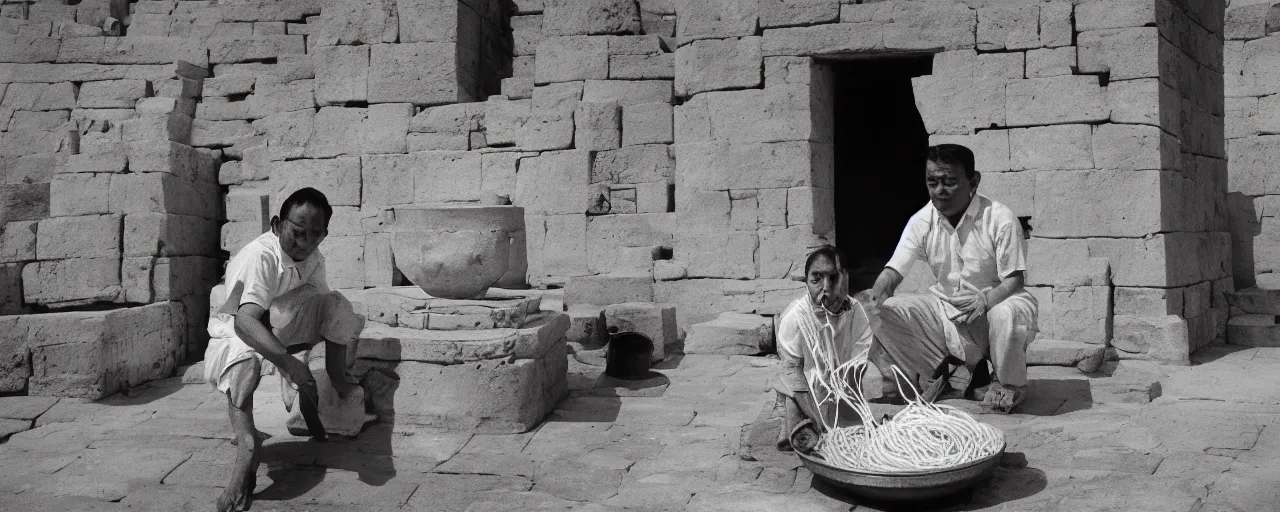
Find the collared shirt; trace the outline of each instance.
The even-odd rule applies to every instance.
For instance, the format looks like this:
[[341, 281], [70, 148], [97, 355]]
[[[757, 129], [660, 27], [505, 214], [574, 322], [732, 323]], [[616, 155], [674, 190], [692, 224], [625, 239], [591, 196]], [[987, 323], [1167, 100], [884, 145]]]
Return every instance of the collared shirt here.
[[[865, 360], [872, 341], [873, 334], [868, 316], [860, 303], [856, 301], [849, 301], [849, 307], [834, 315], [813, 304], [807, 294], [794, 300], [783, 312], [778, 324], [777, 347], [782, 366], [779, 376], [780, 391], [789, 396], [796, 392], [810, 391], [808, 383], [820, 375], [818, 373], [832, 370], [817, 360], [829, 358], [833, 367], [857, 359]], [[820, 348], [824, 352], [816, 357], [810, 349], [811, 344]], [[821, 394], [827, 390], [815, 390]]]
[[981, 290], [999, 285], [1002, 280], [1017, 272], [1026, 270], [1026, 248], [1020, 221], [1009, 208], [980, 194], [976, 194], [958, 224], [954, 226], [929, 203], [911, 217], [892, 257], [886, 266], [905, 276], [914, 260], [923, 260], [929, 265], [942, 291], [949, 295], [963, 288], [962, 280]]
[[296, 262], [281, 249], [279, 238], [269, 230], [252, 241], [239, 251], [228, 264], [224, 282], [228, 295], [218, 312], [233, 315], [242, 304], [253, 303], [268, 310], [275, 299], [305, 284], [310, 284], [323, 293], [328, 291], [324, 258], [318, 249], [303, 261]]

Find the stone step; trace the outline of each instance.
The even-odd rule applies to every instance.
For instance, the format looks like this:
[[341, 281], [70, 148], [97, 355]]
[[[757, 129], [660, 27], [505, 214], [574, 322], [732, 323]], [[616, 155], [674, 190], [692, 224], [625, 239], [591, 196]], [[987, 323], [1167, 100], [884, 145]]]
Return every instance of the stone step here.
[[1036, 339], [1029, 345], [1027, 353], [1027, 366], [1055, 366], [1074, 367], [1085, 373], [1097, 372], [1103, 361], [1105, 352], [1105, 345], [1084, 343], [1082, 342], [1051, 339]]
[[753, 355], [761, 352], [763, 347], [771, 345], [774, 334], [773, 329], [773, 322], [771, 318], [757, 315], [732, 312], [721, 313], [715, 320], [692, 325], [685, 339], [684, 353], [692, 354]]
[[1248, 288], [1225, 294], [1230, 308], [1230, 316], [1235, 316], [1246, 314], [1280, 315], [1280, 290], [1272, 290], [1256, 288]]
[[1227, 333], [1227, 344], [1256, 347], [1280, 347], [1280, 327], [1276, 321], [1277, 317], [1272, 314], [1242, 314], [1234, 315], [1228, 320]]

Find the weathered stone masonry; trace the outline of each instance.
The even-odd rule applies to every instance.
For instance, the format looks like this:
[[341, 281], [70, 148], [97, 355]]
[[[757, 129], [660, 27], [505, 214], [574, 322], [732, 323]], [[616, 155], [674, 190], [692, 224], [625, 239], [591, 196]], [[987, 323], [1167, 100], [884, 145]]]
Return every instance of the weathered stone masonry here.
[[[285, 193], [305, 185], [326, 192], [336, 210], [324, 248], [335, 289], [400, 285], [378, 214], [383, 206], [435, 202], [482, 202], [505, 196], [526, 211], [528, 283], [564, 287], [566, 305], [656, 302], [675, 305], [681, 327], [704, 322], [725, 311], [776, 315], [800, 289], [798, 263], [813, 245], [834, 241], [834, 188], [832, 67], [844, 59], [932, 55], [932, 73], [913, 80], [916, 102], [932, 142], [963, 142], [978, 152], [984, 191], [1030, 219], [1030, 285], [1041, 303], [1041, 337], [1110, 345], [1122, 356], [1179, 360], [1224, 332], [1231, 279], [1223, 124], [1224, 4], [1184, 0], [1054, 1], [921, 0], [869, 2], [745, 0], [523, 0], [508, 4], [479, 0], [143, 1], [112, 7], [104, 0], [5, 4], [0, 13], [0, 193], [0, 305], [8, 315], [99, 305], [166, 304], [183, 327], [173, 330], [175, 359], [200, 357], [208, 288], [217, 278], [217, 261], [261, 232]], [[0, 346], [29, 369], [41, 349], [31, 327], [15, 328]], [[33, 314], [2, 319], [21, 324], [49, 315]]]

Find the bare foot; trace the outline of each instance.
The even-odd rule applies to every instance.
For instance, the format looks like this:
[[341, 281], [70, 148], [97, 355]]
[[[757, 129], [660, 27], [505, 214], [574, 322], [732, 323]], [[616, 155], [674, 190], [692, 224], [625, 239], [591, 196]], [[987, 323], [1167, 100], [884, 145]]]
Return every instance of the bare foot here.
[[234, 512], [244, 510], [241, 506], [246, 500], [243, 490], [237, 491], [232, 489], [228, 489], [217, 499], [215, 507], [216, 512]]

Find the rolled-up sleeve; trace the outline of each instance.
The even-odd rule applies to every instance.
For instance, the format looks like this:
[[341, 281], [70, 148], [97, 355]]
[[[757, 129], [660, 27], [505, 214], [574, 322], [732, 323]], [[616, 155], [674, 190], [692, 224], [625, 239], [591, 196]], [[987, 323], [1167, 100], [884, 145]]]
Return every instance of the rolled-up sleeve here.
[[1020, 223], [1009, 211], [995, 217], [994, 234], [996, 258], [996, 269], [1000, 279], [1006, 279], [1015, 273], [1026, 270], [1026, 245]]

